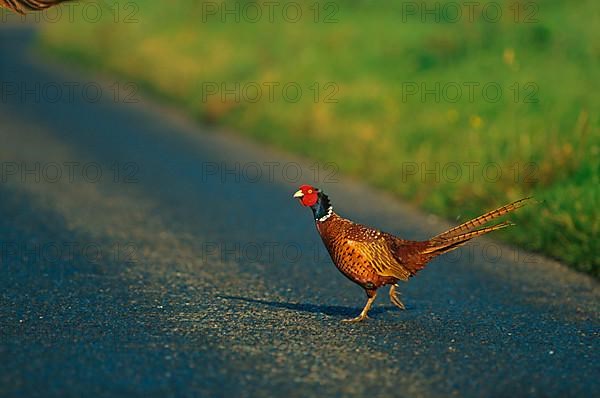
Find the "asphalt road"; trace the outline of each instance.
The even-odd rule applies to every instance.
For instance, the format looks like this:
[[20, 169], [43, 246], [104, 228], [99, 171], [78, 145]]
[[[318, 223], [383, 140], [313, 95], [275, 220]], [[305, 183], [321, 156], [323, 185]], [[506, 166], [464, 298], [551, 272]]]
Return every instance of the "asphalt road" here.
[[[30, 50], [31, 31], [22, 27], [0, 27], [0, 68], [2, 87], [0, 122], [0, 391], [0, 396], [319, 396], [502, 397], [600, 397], [599, 290], [597, 282], [549, 260], [484, 239], [438, 260], [400, 289], [407, 311], [397, 311], [381, 293], [368, 322], [348, 325], [339, 321], [357, 314], [364, 304], [364, 293], [337, 272], [322, 249], [309, 212], [290, 197], [301, 181], [323, 186], [339, 213], [408, 238], [424, 238], [448, 226], [361, 184], [334, 175], [321, 164], [318, 176], [309, 162], [260, 147], [229, 134], [200, 127], [171, 108], [146, 100], [123, 81], [118, 84], [133, 104], [115, 96], [114, 81], [48, 62]], [[101, 86], [101, 96], [81, 91], [89, 84]], [[65, 93], [69, 86], [76, 87], [72, 97]]]

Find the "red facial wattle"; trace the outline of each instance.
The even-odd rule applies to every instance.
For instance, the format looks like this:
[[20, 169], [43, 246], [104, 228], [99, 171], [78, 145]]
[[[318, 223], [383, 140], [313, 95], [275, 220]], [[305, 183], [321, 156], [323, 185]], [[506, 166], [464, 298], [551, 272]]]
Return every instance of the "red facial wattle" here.
[[303, 205], [309, 207], [315, 205], [318, 200], [318, 195], [315, 190], [311, 192], [313, 193], [307, 193], [302, 197], [301, 201]]
[[[318, 200], [318, 190], [312, 186], [306, 185], [302, 185], [299, 190], [294, 196], [300, 199], [302, 205], [308, 207], [312, 206], [316, 204]], [[300, 194], [302, 196], [296, 196]]]

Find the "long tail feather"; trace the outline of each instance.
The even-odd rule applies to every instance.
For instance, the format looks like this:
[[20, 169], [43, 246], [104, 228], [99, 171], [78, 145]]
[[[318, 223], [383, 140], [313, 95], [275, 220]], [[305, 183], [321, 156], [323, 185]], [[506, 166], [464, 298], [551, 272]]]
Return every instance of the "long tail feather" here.
[[476, 237], [510, 226], [515, 225], [509, 221], [504, 221], [504, 222], [488, 227], [465, 233], [458, 235], [445, 238], [434, 238], [429, 241], [431, 245], [423, 250], [421, 254], [432, 254], [437, 255], [451, 251], [465, 244], [470, 240]]
[[442, 233], [430, 239], [433, 240], [442, 240], [463, 234], [489, 222], [490, 221], [496, 218], [504, 215], [526, 205], [531, 198], [532, 197], [526, 197], [499, 208], [491, 211]]

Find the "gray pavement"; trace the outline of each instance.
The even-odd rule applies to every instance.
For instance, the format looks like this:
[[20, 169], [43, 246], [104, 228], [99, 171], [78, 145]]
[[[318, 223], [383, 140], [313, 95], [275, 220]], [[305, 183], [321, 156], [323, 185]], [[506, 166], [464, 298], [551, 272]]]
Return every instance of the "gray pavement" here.
[[[315, 231], [310, 213], [290, 197], [300, 182], [316, 184], [329, 193], [338, 213], [410, 239], [426, 238], [449, 225], [356, 182], [323, 170], [315, 177], [311, 162], [264, 148], [223, 131], [202, 128], [172, 108], [156, 104], [135, 93], [136, 104], [115, 99], [112, 78], [87, 74], [50, 61], [31, 51], [31, 30], [21, 27], [0, 27], [0, 74], [3, 85], [0, 110], [0, 396], [319, 396], [502, 397], [600, 397], [599, 291], [597, 282], [550, 260], [488, 240], [480, 240], [451, 255], [437, 259], [401, 289], [407, 311], [397, 311], [381, 293], [367, 323], [348, 325], [339, 321], [357, 314], [364, 304], [364, 292], [340, 275], [330, 262]], [[64, 91], [55, 102], [50, 89], [99, 84], [102, 94], [98, 100], [76, 88], [71, 98]]]

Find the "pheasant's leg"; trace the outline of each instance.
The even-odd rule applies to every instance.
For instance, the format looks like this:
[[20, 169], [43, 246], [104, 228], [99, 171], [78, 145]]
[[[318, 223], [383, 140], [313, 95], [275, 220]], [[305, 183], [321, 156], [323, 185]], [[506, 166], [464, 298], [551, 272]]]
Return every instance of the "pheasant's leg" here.
[[375, 293], [374, 291], [373, 296], [369, 297], [365, 306], [359, 316], [355, 318], [342, 320], [342, 322], [345, 322], [350, 323], [363, 321], [363, 320], [368, 318], [367, 314], [376, 298], [376, 291]]
[[399, 308], [405, 311], [405, 307], [398, 297], [398, 292], [397, 294], [396, 289], [397, 285], [395, 284], [390, 286], [389, 294], [391, 302]]

